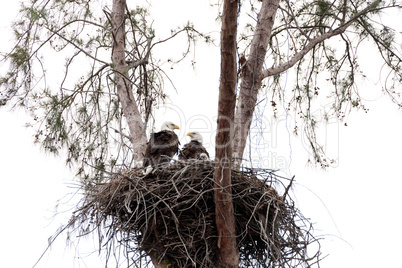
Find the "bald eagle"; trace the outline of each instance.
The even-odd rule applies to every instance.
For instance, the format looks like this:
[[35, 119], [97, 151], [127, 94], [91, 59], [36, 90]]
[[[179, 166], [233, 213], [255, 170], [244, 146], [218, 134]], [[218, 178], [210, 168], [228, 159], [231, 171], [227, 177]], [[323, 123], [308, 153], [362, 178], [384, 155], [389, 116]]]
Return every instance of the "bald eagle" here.
[[180, 153], [178, 157], [181, 160], [188, 161], [186, 160], [195, 159], [207, 160], [209, 159], [209, 155], [207, 151], [203, 145], [202, 146], [203, 140], [203, 139], [201, 135], [197, 132], [191, 132], [186, 135], [190, 137], [191, 141], [183, 146], [183, 148]]
[[144, 168], [149, 166], [154, 167], [162, 163], [168, 163], [173, 156], [179, 151], [179, 143], [178, 136], [174, 133], [174, 129], [178, 129], [180, 127], [171, 122], [166, 122], [162, 124], [161, 131], [153, 133], [152, 132], [146, 148], [143, 165]]

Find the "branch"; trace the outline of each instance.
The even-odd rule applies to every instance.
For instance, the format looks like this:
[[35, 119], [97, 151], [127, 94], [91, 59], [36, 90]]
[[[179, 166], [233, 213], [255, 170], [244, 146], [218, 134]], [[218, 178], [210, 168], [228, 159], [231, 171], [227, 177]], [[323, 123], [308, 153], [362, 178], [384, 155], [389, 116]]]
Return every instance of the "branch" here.
[[257, 100], [258, 90], [261, 84], [261, 79], [259, 79], [266, 55], [276, 15], [279, 5], [280, 0], [267, 0], [262, 2], [262, 5], [258, 15], [258, 19], [250, 47], [250, 53], [247, 60], [242, 65], [242, 75], [239, 94], [239, 98], [235, 115], [234, 136], [233, 140], [234, 146], [233, 164], [236, 166], [240, 165], [246, 143], [246, 140], [250, 129], [253, 113], [254, 115], [255, 104]]
[[49, 32], [53, 33], [35, 52], [35, 53], [46, 43], [54, 36], [56, 35], [70, 44], [90, 58], [103, 64], [108, 65], [108, 63], [97, 58], [93, 56], [89, 53], [80, 47], [71, 40], [68, 39], [59, 33], [62, 29], [66, 27], [69, 24], [67, 24], [65, 25], [56, 31], [54, 31], [51, 29], [47, 27], [46, 28]]
[[359, 12], [347, 22], [335, 29], [314, 38], [310, 40], [310, 41], [303, 49], [298, 52], [288, 61], [278, 65], [279, 66], [269, 68], [262, 71], [260, 78], [262, 80], [267, 77], [279, 74], [289, 69], [295, 65], [299, 61], [314, 47], [319, 43], [334, 36], [341, 34], [354, 22], [364, 15], [372, 11], [373, 11], [371, 5]]
[[295, 177], [294, 175], [291, 179], [289, 184], [286, 188], [284, 193], [282, 197], [282, 200], [285, 200], [289, 190], [291, 187]]
[[129, 140], [131, 140], [130, 136], [127, 135], [116, 129], [112, 127], [110, 127], [111, 129], [115, 131], [115, 133], [117, 133], [126, 138]]
[[380, 39], [363, 23], [359, 20], [358, 22], [373, 39], [385, 62], [388, 64], [388, 62], [386, 58], [384, 57], [381, 47], [393, 56], [397, 58], [400, 63], [402, 61], [401, 57], [400, 57], [395, 53]]

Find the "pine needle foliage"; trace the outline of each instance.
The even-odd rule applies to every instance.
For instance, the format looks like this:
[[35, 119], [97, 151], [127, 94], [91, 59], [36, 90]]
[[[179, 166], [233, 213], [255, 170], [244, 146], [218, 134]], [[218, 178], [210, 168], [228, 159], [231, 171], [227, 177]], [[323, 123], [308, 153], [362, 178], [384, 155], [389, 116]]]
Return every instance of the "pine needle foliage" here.
[[[115, 77], [115, 64], [111, 59], [113, 40], [111, 17], [112, 1], [99, 1], [81, 0], [77, 1], [61, 0], [41, 1], [34, 0], [22, 2], [19, 14], [13, 24], [15, 46], [9, 52], [2, 55], [0, 62], [9, 67], [7, 72], [0, 74], [0, 106], [21, 107], [28, 111], [33, 120], [27, 124], [36, 130], [35, 139], [46, 151], [56, 154], [66, 155], [66, 163], [76, 169], [78, 177], [87, 182], [93, 180], [101, 181], [105, 171], [112, 171], [118, 165], [128, 167], [132, 165], [133, 155], [127, 124], [117, 93]], [[183, 52], [180, 59], [171, 59], [170, 66], [179, 62], [188, 55], [196, 40], [200, 37], [211, 42], [208, 36], [196, 31], [191, 23], [176, 28], [167, 36], [156, 36], [148, 11], [147, 1], [133, 5], [127, 2], [125, 26], [126, 54], [127, 71], [125, 74], [131, 83], [136, 103], [145, 126], [154, 124], [153, 110], [166, 100], [164, 89], [164, 79], [170, 80], [161, 67], [162, 63], [152, 53], [154, 48], [182, 34], [188, 42], [188, 50]]]
[[[337, 0], [333, 1], [321, 0], [315, 1], [305, 0], [301, 1], [287, 0], [280, 1], [265, 58], [262, 76], [264, 79], [259, 87], [261, 99], [265, 97], [272, 107], [272, 112], [276, 117], [286, 113], [292, 116], [294, 133], [302, 135], [311, 153], [311, 161], [324, 168], [329, 167], [334, 163], [334, 159], [325, 152], [323, 137], [318, 133], [320, 125], [325, 127], [329, 118], [343, 122], [352, 110], [368, 110], [364, 96], [367, 89], [363, 84], [367, 85], [367, 80], [376, 80], [376, 87], [382, 87], [383, 91], [398, 107], [402, 107], [401, 91], [399, 86], [402, 80], [401, 63], [402, 65], [401, 34], [396, 23], [392, 23], [388, 18], [400, 14], [402, 2], [393, 0], [381, 1], [377, 0], [371, 1], [362, 0], [350, 1]], [[251, 8], [250, 14], [254, 14], [254, 20], [243, 18], [240, 22], [245, 20], [244, 29], [240, 35], [238, 54], [247, 58], [251, 49], [250, 41], [254, 36], [256, 16], [262, 4], [260, 0], [243, 2], [242, 9]], [[367, 79], [367, 66], [362, 66], [362, 62], [367, 63], [367, 57], [372, 57], [371, 53], [381, 56], [373, 59], [370, 67], [378, 69], [379, 77]], [[261, 102], [261, 109], [264, 109], [265, 102]], [[242, 70], [239, 70], [240, 82]]]

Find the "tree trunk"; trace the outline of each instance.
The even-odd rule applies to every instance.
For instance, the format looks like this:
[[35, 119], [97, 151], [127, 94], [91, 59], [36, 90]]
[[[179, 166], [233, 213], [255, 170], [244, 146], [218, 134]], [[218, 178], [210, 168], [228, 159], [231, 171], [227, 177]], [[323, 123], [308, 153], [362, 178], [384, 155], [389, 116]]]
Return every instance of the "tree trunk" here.
[[279, 0], [264, 0], [258, 16], [256, 28], [252, 41], [249, 56], [242, 69], [242, 75], [240, 87], [239, 100], [237, 106], [235, 117], [234, 136], [234, 148], [233, 159], [234, 165], [239, 166], [241, 162], [253, 116], [254, 110], [257, 100], [258, 91], [261, 85], [262, 77], [262, 70], [272, 29], [273, 28], [276, 12], [279, 6]]
[[[129, 68], [125, 59], [125, 14], [126, 0], [113, 0], [112, 16], [111, 17], [112, 22], [113, 44], [112, 57], [115, 73], [115, 79], [117, 87], [117, 92], [120, 104], [122, 105], [123, 112], [130, 130], [130, 140], [133, 146], [133, 154], [136, 165], [142, 166], [140, 161], [143, 161], [146, 147], [146, 127], [143, 122], [137, 105], [134, 96], [132, 89], [132, 84], [128, 77], [128, 72]], [[159, 261], [159, 252], [152, 251], [149, 255], [153, 263], [156, 268], [169, 267], [169, 262], [166, 260]]]
[[143, 160], [146, 146], [146, 130], [140, 113], [133, 94], [131, 81], [128, 78], [129, 67], [127, 65], [125, 58], [125, 14], [126, 0], [113, 0], [112, 14], [111, 18], [113, 38], [113, 44], [112, 57], [115, 73], [115, 80], [117, 87], [117, 92], [122, 109], [128, 125], [130, 133], [130, 140], [133, 146], [134, 160], [136, 164]]
[[218, 235], [218, 243], [220, 259], [217, 267], [238, 267], [239, 259], [239, 253], [237, 248], [234, 211], [232, 202], [231, 179], [231, 171], [233, 128], [234, 111], [236, 98], [235, 91], [237, 77], [236, 62], [236, 46], [237, 26], [238, 0], [225, 0], [223, 10], [222, 18], [221, 41], [221, 72], [219, 92], [218, 114], [215, 156], [215, 169], [214, 173], [215, 187], [214, 197], [215, 199], [216, 224]]

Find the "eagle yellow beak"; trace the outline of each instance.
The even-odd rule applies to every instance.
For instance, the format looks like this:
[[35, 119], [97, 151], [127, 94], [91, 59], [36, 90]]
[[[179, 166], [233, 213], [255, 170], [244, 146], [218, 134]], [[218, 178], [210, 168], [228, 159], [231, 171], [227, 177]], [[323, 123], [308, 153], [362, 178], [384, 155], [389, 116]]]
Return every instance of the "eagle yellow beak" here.
[[173, 125], [173, 129], [180, 129], [180, 127], [176, 125]]
[[193, 137], [194, 135], [194, 134], [190, 132], [191, 133], [187, 133], [187, 136]]

